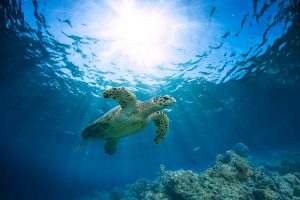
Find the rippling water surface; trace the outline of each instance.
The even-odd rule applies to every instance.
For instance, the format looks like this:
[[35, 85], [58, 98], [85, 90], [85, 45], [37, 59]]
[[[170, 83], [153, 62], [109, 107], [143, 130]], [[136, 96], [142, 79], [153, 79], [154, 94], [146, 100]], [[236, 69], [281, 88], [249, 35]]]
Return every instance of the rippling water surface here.
[[[253, 153], [261, 156], [276, 150], [299, 152], [300, 76], [300, 29], [300, 0], [280, 1], [249, 0], [213, 1], [95, 1], [72, 1], [68, 0], [56, 1], [3, 0], [0, 4], [0, 134], [0, 147], [3, 195], [11, 198], [52, 199], [72, 199], [96, 190], [108, 189], [130, 183], [140, 177], [153, 178], [162, 162], [169, 169], [190, 169], [198, 171], [209, 166], [217, 153], [223, 152], [238, 142], [246, 143]], [[155, 129], [153, 125], [133, 136], [121, 140], [116, 156], [104, 155], [103, 142], [95, 142], [78, 152], [71, 151], [80, 141], [80, 133], [83, 128], [117, 104], [100, 96], [104, 88], [124, 86], [131, 90], [142, 101], [161, 94], [169, 94], [177, 98], [177, 104], [165, 110], [171, 121], [169, 135], [160, 146], [153, 143]], [[126, 23], [128, 14], [135, 20], [133, 24]], [[152, 13], [149, 21], [143, 21], [145, 13]], [[161, 32], [151, 32], [151, 27], [158, 28]], [[132, 7], [138, 10], [137, 14], [133, 12]]]

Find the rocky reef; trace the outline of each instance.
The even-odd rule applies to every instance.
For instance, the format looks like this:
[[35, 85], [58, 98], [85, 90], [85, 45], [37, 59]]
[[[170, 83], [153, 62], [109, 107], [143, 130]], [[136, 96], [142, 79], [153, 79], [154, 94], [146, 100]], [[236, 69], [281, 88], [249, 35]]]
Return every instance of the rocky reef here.
[[272, 158], [267, 160], [255, 161], [249, 155], [249, 150], [245, 145], [240, 143], [233, 150], [229, 150], [224, 154], [217, 155], [216, 159], [212, 167], [200, 173], [196, 173], [192, 171], [187, 170], [167, 171], [163, 165], [160, 166], [160, 175], [153, 182], [146, 179], [140, 179], [133, 184], [129, 185], [122, 189], [114, 189], [111, 193], [105, 192], [100, 194], [92, 198], [83, 198], [86, 199], [111, 200], [118, 200], [122, 199], [127, 200], [195, 200], [286, 200], [300, 200], [300, 156], [296, 154], [289, 154], [285, 153], [279, 154]]

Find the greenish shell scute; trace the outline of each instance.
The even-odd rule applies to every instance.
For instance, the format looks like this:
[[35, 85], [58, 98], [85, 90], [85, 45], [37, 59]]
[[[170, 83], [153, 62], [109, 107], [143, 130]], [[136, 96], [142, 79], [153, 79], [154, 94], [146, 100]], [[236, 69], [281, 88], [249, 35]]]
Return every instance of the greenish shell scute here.
[[105, 132], [105, 130], [109, 128], [110, 124], [110, 120], [119, 112], [120, 108], [120, 106], [116, 106], [94, 122], [88, 126], [82, 131], [81, 135], [84, 140], [91, 139], [96, 139], [101, 138], [101, 133]]
[[110, 139], [114, 139], [126, 136], [131, 135], [142, 129], [148, 125], [150, 121], [142, 112], [150, 110], [142, 107], [149, 104], [144, 104], [139, 101], [134, 109], [122, 109], [120, 106], [116, 106], [83, 130], [82, 134], [82, 138], [85, 140]]

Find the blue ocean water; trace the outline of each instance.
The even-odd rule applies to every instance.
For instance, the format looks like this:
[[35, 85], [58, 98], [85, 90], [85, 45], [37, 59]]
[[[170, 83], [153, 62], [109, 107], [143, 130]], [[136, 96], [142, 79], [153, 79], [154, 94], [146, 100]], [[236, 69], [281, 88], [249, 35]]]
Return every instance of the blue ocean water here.
[[[300, 4], [299, 0], [281, 1], [265, 0], [195, 1], [189, 0], [167, 1], [146, 0], [134, 1], [98, 1], [94, 0], [80, 1], [53, 1], [3, 0], [0, 5], [0, 111], [1, 199], [73, 199], [98, 191], [121, 187], [140, 178], [154, 179], [161, 163], [169, 170], [184, 169], [199, 171], [210, 167], [216, 155], [229, 149], [239, 142], [243, 142], [258, 157], [278, 151], [300, 152], [300, 92]], [[176, 98], [177, 102], [165, 110], [170, 119], [170, 128], [166, 139], [157, 146], [153, 141], [156, 127], [152, 124], [137, 134], [120, 140], [116, 155], [106, 155], [103, 149], [104, 141], [93, 142], [78, 152], [72, 151], [81, 141], [80, 134], [82, 129], [115, 106], [116, 102], [101, 97], [101, 93], [108, 87], [127, 87], [142, 101], [159, 95], [168, 94]], [[131, 45], [124, 41], [129, 38], [131, 42], [136, 42], [136, 32], [148, 26], [158, 26], [158, 21], [136, 22], [139, 26], [135, 32], [125, 32], [136, 27], [128, 26], [115, 30], [118, 21], [113, 14], [126, 10], [126, 2], [131, 2], [139, 9], [159, 13], [167, 20], [159, 28], [163, 29], [159, 39], [151, 41], [154, 36], [146, 37], [151, 42], [144, 42], [146, 32], [139, 32], [142, 36], [138, 43]]]

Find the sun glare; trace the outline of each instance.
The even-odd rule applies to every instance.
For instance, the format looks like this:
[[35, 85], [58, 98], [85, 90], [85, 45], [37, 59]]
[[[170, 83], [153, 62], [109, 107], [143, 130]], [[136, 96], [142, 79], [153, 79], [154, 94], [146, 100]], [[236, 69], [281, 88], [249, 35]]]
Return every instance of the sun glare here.
[[178, 37], [183, 24], [179, 19], [172, 15], [170, 11], [164, 7], [159, 7], [158, 5], [148, 4], [140, 5], [136, 2], [132, 0], [124, 0], [117, 3], [114, 1], [110, 5], [112, 11], [106, 18], [100, 34], [107, 41], [107, 45], [105, 48], [105, 54], [107, 59], [111, 59], [111, 57], [118, 57], [120, 63], [121, 58], [123, 63], [126, 60], [129, 64], [139, 66], [145, 69], [154, 67], [163, 64], [172, 57], [172, 52], [178, 42]]

